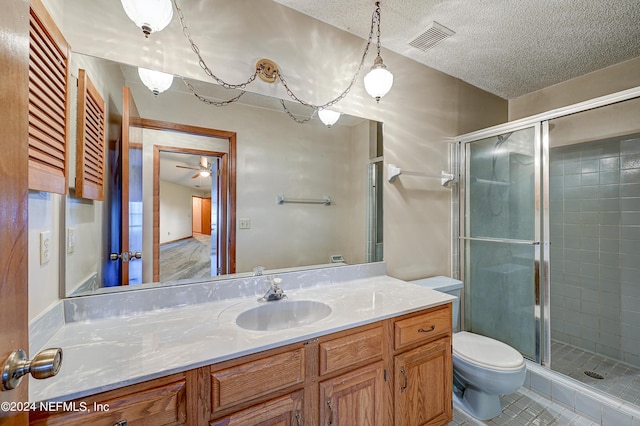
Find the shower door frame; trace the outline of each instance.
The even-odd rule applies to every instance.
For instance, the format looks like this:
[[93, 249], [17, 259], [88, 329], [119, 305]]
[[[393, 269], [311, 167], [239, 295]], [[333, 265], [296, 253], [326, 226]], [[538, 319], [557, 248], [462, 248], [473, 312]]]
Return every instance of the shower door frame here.
[[[531, 127], [536, 128], [536, 159], [534, 183], [535, 187], [535, 221], [537, 222], [535, 240], [539, 242], [535, 250], [535, 259], [539, 282], [537, 298], [540, 304], [539, 311], [538, 326], [535, 362], [549, 368], [551, 362], [550, 345], [551, 334], [550, 315], [550, 274], [549, 241], [550, 237], [549, 214], [549, 121], [555, 119], [633, 99], [640, 98], [640, 86], [632, 88], [541, 113], [484, 129], [457, 136], [455, 139], [458, 149], [457, 155], [459, 160], [456, 172], [458, 184], [458, 224], [457, 235], [453, 235], [454, 240], [458, 241], [457, 253], [458, 263], [452, 266], [452, 276], [459, 277], [464, 283], [465, 261], [465, 221], [459, 219], [464, 217], [466, 194], [465, 182], [466, 176], [466, 156], [464, 147], [467, 143]], [[463, 294], [461, 302], [461, 330], [465, 329], [465, 307]], [[452, 246], [452, 253], [457, 252]]]
[[[544, 208], [538, 200], [542, 199], [544, 193], [548, 193], [548, 174], [543, 169], [548, 170], [548, 158], [543, 157], [543, 140], [542, 129], [539, 121], [522, 123], [513, 122], [458, 137], [459, 176], [459, 226], [457, 239], [459, 243], [460, 262], [458, 266], [458, 272], [461, 279], [467, 285], [465, 276], [467, 255], [465, 245], [466, 241], [484, 241], [502, 244], [521, 244], [534, 246], [533, 260], [534, 264], [534, 289], [535, 351], [533, 359], [525, 355], [528, 359], [540, 364], [542, 359], [541, 353], [549, 346], [542, 337], [548, 335], [548, 330], [541, 330], [545, 327], [542, 313], [549, 311], [549, 306], [545, 303], [547, 291], [543, 291], [550, 283], [544, 277], [549, 275], [543, 271], [548, 271], [548, 249], [543, 242], [549, 239], [544, 237], [543, 222]], [[534, 204], [534, 231], [533, 240], [525, 240], [504, 238], [472, 237], [467, 235], [467, 219], [464, 214], [468, 203], [468, 194], [466, 186], [467, 158], [466, 146], [471, 143], [509, 133], [520, 131], [527, 129], [534, 129], [534, 184], [533, 192]], [[465, 302], [461, 303], [461, 329], [465, 331]]]

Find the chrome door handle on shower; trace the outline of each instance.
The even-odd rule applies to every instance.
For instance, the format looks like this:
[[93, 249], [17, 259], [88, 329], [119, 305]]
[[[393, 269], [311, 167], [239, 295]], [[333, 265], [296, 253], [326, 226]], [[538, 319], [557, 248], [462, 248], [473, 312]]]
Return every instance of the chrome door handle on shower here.
[[539, 241], [524, 240], [508, 239], [487, 238], [475, 237], [463, 237], [461, 236], [457, 238], [461, 240], [476, 241], [490, 242], [505, 243], [513, 244], [534, 245], [539, 245], [542, 243]]

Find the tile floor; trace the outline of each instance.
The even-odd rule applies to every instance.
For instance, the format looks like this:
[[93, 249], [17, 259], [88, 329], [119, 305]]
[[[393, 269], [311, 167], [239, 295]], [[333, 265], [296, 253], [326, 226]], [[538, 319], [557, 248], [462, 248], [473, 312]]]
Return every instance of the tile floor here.
[[[560, 373], [591, 386], [612, 396], [634, 404], [640, 406], [640, 369], [624, 363], [560, 342], [552, 340], [551, 347], [551, 364], [552, 370]], [[594, 371], [605, 378], [598, 379], [587, 376], [584, 371]]]
[[523, 426], [533, 425], [540, 426], [548, 426], [552, 425], [563, 426], [598, 426], [598, 424], [584, 417], [525, 388], [521, 389], [513, 394], [502, 397], [503, 411], [501, 415], [488, 421], [479, 421], [469, 416], [461, 410], [454, 407], [454, 419], [447, 426], [476, 425], [483, 425], [500, 426], [504, 425]]
[[[517, 392], [502, 399], [504, 409], [501, 415], [489, 421], [484, 422], [471, 418], [458, 408], [454, 410], [454, 419], [448, 426], [469, 425], [516, 425], [520, 426], [533, 425], [592, 425], [623, 426], [640, 425], [638, 411], [636, 407], [640, 405], [640, 369], [561, 342], [552, 341], [552, 362], [553, 372], [538, 366], [530, 366], [530, 381]], [[590, 370], [601, 375], [604, 379], [596, 379], [583, 373]], [[599, 418], [603, 423], [593, 421]], [[581, 383], [589, 386], [584, 388]]]

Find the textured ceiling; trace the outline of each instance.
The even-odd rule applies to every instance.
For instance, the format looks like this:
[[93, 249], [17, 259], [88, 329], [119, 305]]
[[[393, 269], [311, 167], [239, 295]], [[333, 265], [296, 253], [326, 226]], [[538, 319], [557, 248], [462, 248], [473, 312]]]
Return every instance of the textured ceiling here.
[[[510, 99], [640, 56], [640, 0], [381, 0], [381, 30], [383, 47], [460, 79], [504, 98]], [[374, 0], [273, 0], [288, 7], [366, 39], [368, 35]], [[410, 41], [427, 29], [433, 20], [454, 31], [454, 35], [425, 52], [409, 45]]]

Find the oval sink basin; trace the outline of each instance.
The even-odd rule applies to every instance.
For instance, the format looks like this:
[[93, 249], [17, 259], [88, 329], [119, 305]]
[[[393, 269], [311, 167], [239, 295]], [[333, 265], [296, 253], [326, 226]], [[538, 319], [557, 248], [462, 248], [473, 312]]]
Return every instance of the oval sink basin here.
[[261, 305], [243, 312], [236, 318], [236, 324], [242, 328], [257, 331], [280, 330], [292, 328], [310, 324], [320, 320], [328, 316], [332, 311], [331, 307], [326, 304], [321, 302], [304, 300], [298, 301], [290, 301], [285, 299], [273, 302], [266, 302]]

